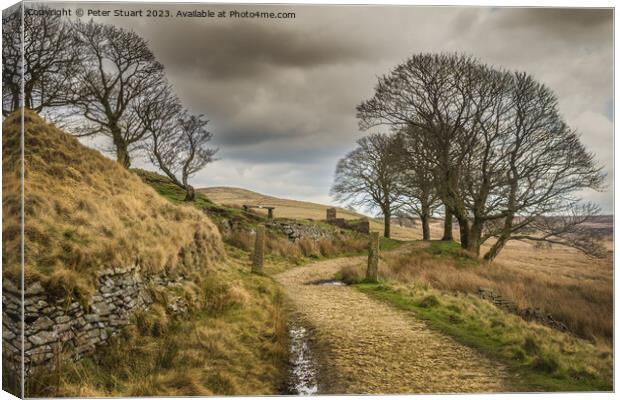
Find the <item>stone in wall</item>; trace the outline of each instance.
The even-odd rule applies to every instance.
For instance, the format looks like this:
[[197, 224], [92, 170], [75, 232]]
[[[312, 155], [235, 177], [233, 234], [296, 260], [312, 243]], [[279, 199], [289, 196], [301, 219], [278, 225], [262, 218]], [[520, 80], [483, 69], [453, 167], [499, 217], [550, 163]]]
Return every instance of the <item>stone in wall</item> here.
[[369, 234], [370, 232], [370, 223], [368, 219], [361, 219], [363, 220], [346, 221], [346, 229], [352, 230], [361, 233], [365, 234]]
[[279, 231], [285, 234], [292, 242], [303, 238], [307, 238], [317, 240], [329, 234], [327, 230], [315, 224], [307, 224], [291, 221], [275, 221], [265, 224], [267, 228]]
[[[93, 352], [97, 346], [107, 343], [109, 338], [117, 334], [130, 322], [130, 318], [135, 312], [146, 309], [154, 302], [147, 287], [152, 284], [163, 287], [169, 287], [183, 284], [184, 277], [171, 277], [163, 273], [144, 279], [137, 264], [126, 268], [107, 269], [99, 272], [97, 276], [98, 284], [97, 291], [86, 308], [77, 301], [55, 300], [48, 297], [42, 285], [38, 282], [28, 285], [24, 294], [24, 316], [25, 324], [24, 361], [26, 373], [37, 367], [53, 367], [58, 356], [69, 360], [76, 361]], [[15, 367], [20, 365], [20, 358], [21, 296], [19, 291], [9, 280], [3, 280], [3, 356], [15, 361]], [[178, 296], [170, 295], [167, 307], [172, 314], [187, 312], [188, 308], [186, 301]]]

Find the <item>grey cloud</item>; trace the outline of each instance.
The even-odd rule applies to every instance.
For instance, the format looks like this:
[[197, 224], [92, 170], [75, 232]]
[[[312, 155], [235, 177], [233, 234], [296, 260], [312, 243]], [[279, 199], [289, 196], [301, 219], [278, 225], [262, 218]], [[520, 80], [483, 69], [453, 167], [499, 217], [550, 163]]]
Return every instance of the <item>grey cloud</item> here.
[[294, 29], [294, 22], [271, 24], [260, 22], [232, 22], [227, 24], [190, 21], [181, 29], [158, 30], [148, 26], [146, 31], [152, 33], [151, 41], [155, 49], [160, 49], [166, 52], [166, 68], [175, 73], [184, 73], [191, 72], [205, 79], [227, 80], [236, 79], [252, 80], [271, 73], [277, 73], [279, 68], [310, 68], [333, 63], [346, 63], [370, 57], [364, 42], [352, 40], [346, 37], [325, 39], [320, 35]]
[[522, 8], [520, 9], [506, 9], [501, 11], [505, 14], [510, 14], [503, 22], [505, 26], [520, 27], [526, 26], [533, 27], [549, 32], [564, 33], [583, 29], [590, 30], [599, 28], [610, 29], [613, 19], [613, 10], [610, 8]]
[[[195, 184], [241, 186], [273, 195], [286, 195], [303, 199], [326, 199], [336, 163], [364, 133], [358, 130], [354, 106], [373, 95], [376, 77], [386, 73], [409, 56], [421, 52], [464, 52], [495, 66], [528, 72], [547, 85], [557, 94], [560, 110], [568, 123], [580, 132], [587, 147], [596, 153], [610, 175], [610, 189], [604, 192], [584, 196], [601, 204], [608, 213], [612, 210], [613, 176], [613, 10], [521, 8], [356, 6], [234, 5], [239, 8], [296, 12], [298, 18], [291, 20], [115, 19], [104, 20], [134, 30], [148, 40], [156, 55], [165, 66], [169, 78], [185, 105], [193, 112], [207, 114], [214, 136], [214, 144], [220, 147], [220, 160], [195, 177]], [[174, 10], [199, 8], [203, 5], [174, 5]], [[120, 8], [120, 4], [97, 3], [96, 7]], [[218, 10], [233, 7], [211, 4], [203, 7]]]

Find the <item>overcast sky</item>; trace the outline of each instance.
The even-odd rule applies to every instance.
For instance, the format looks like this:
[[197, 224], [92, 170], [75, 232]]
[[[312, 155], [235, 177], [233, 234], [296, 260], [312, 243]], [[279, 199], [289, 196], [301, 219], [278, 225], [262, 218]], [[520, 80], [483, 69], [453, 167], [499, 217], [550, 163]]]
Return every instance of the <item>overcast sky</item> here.
[[[271, 195], [333, 204], [329, 192], [337, 160], [353, 148], [356, 140], [367, 133], [359, 131], [355, 115], [355, 106], [372, 95], [377, 78], [411, 55], [420, 52], [464, 52], [495, 66], [528, 72], [551, 88], [558, 96], [560, 109], [567, 122], [581, 133], [584, 143], [595, 153], [609, 175], [609, 189], [603, 193], [586, 193], [585, 197], [600, 204], [606, 213], [612, 212], [613, 149], [613, 15], [611, 10], [436, 7], [336, 6], [179, 5], [155, 7], [175, 10], [250, 10], [295, 12], [296, 19], [249, 20], [245, 19], [194, 19], [100, 18], [102, 22], [114, 23], [134, 30], [148, 40], [157, 58], [164, 64], [169, 78], [186, 107], [209, 118], [215, 146], [220, 147], [219, 160], [194, 177], [193, 186], [237, 186]], [[117, 4], [92, 5], [101, 9], [146, 9], [145, 5]]]

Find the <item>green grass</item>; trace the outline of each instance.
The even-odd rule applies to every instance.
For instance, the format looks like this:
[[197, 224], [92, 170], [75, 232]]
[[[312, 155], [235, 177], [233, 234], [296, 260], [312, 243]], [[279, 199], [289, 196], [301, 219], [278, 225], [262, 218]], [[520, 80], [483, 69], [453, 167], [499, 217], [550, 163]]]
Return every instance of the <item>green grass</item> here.
[[430, 242], [430, 244], [422, 249], [421, 250], [437, 257], [450, 259], [455, 261], [456, 265], [460, 267], [474, 266], [479, 265], [479, 261], [477, 257], [467, 252], [460, 247], [459, 243], [452, 241], [445, 241], [435, 240]]
[[406, 242], [399, 240], [390, 238], [380, 237], [380, 241], [379, 244], [380, 250], [384, 251], [388, 251], [393, 250], [399, 247]]
[[401, 287], [397, 288], [385, 283], [360, 283], [353, 286], [361, 291], [405, 311], [413, 312], [417, 317], [426, 321], [429, 326], [451, 336], [463, 344], [478, 350], [485, 355], [506, 365], [510, 370], [515, 391], [612, 391], [612, 366], [611, 355], [600, 351], [589, 342], [540, 326], [534, 327], [516, 316], [507, 314], [488, 303], [471, 296], [453, 296], [422, 288]]
[[[193, 205], [200, 210], [206, 212], [211, 219], [218, 224], [225, 219], [229, 220], [234, 219], [241, 225], [249, 228], [254, 227], [259, 223], [267, 220], [266, 217], [257, 214], [245, 212], [241, 209], [219, 205], [210, 200], [203, 193], [196, 191], [196, 195]], [[176, 204], [188, 204], [184, 201], [185, 195], [185, 191], [181, 188], [173, 183], [170, 179], [155, 172], [138, 169], [132, 169], [143, 181], [152, 187], [163, 197]]]

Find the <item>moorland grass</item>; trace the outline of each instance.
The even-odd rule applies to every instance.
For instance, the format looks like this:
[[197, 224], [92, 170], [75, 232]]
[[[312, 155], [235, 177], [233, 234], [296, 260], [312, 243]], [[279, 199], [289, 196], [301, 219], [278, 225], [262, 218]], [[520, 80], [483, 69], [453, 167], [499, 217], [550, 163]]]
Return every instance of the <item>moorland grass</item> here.
[[439, 291], [417, 287], [393, 285], [378, 283], [359, 283], [354, 286], [361, 291], [406, 311], [410, 311], [433, 328], [449, 335], [464, 344], [478, 350], [487, 356], [500, 361], [510, 368], [513, 391], [609, 391], [613, 389], [612, 378], [613, 373], [611, 352], [582, 339], [542, 326], [526, 322], [516, 316], [505, 313], [492, 305], [471, 295], [448, 295]]
[[[613, 335], [613, 287], [608, 280], [580, 279], [569, 274], [557, 273], [553, 275], [532, 270], [520, 269], [499, 263], [483, 263], [475, 256], [460, 249], [458, 243], [435, 241], [428, 243], [420, 242], [420, 246], [409, 251], [385, 256], [379, 274], [381, 279], [394, 281], [408, 284], [413, 283], [420, 284], [425, 287], [450, 292], [460, 292], [477, 294], [480, 287], [492, 289], [504, 298], [515, 302], [519, 308], [538, 308], [565, 324], [572, 333], [605, 346], [610, 346]], [[361, 270], [356, 271], [351, 269], [342, 271], [354, 280], [362, 274]]]
[[133, 322], [104, 349], [78, 363], [61, 363], [57, 371], [35, 374], [28, 381], [28, 396], [112, 397], [120, 396], [263, 395], [281, 393], [285, 384], [288, 358], [288, 339], [286, 327], [286, 315], [283, 296], [277, 284], [269, 277], [251, 274], [249, 266], [230, 260], [218, 269], [189, 287], [178, 289], [194, 299], [192, 309], [184, 316], [172, 316], [166, 310], [166, 292], [160, 291], [152, 294], [156, 302], [149, 310], [133, 315]]
[[[184, 271], [205, 268], [218, 262], [225, 255], [218, 230], [208, 217], [191, 206], [174, 204], [163, 198], [134, 174], [95, 150], [85, 147], [74, 137], [49, 124], [34, 112], [25, 109], [24, 115], [25, 167], [24, 189], [25, 195], [25, 272], [27, 283], [36, 280], [41, 281], [50, 294], [87, 296], [94, 291], [96, 272], [105, 268], [125, 267], [139, 261], [144, 271], [149, 274], [163, 269]], [[20, 113], [14, 113], [3, 121], [3, 216], [20, 214], [19, 172], [12, 168], [20, 162]], [[20, 218], [7, 218], [3, 225], [4, 263], [3, 278], [11, 279], [20, 276]]]
[[[483, 263], [474, 256], [462, 251], [456, 244], [434, 242], [422, 243], [411, 251], [384, 255], [379, 270], [380, 283], [364, 282], [365, 270], [362, 264], [348, 266], [340, 270], [337, 277], [366, 293], [404, 310], [410, 311], [436, 329], [452, 336], [461, 342], [505, 363], [512, 369], [516, 391], [556, 391], [611, 390], [613, 365], [611, 345], [600, 337], [580, 338], [569, 332], [562, 332], [531, 322], [527, 322], [515, 315], [508, 313], [477, 297], [478, 287], [491, 287], [508, 298], [526, 287], [527, 297], [516, 299], [520, 304], [539, 304], [555, 299], [547, 307], [556, 305], [560, 296], [565, 295], [564, 301], [574, 305], [586, 300], [570, 285], [565, 285], [560, 277], [555, 283], [546, 280], [538, 281], [525, 273], [509, 273], [500, 265]], [[590, 322], [590, 326], [596, 326], [599, 314], [587, 315], [585, 308], [572, 314]], [[603, 301], [596, 298], [596, 291], [590, 294], [589, 302]], [[578, 290], [588, 290], [588, 283], [584, 283], [585, 287]], [[570, 327], [582, 326], [573, 322]], [[611, 321], [611, 313], [606, 317]]]
[[[27, 381], [27, 396], [110, 396], [248, 394], [279, 394], [285, 376], [288, 353], [286, 323], [282, 294], [276, 284], [268, 277], [251, 274], [249, 263], [228, 258], [218, 230], [203, 210], [213, 205], [200, 194], [196, 204], [182, 204], [175, 190], [162, 183], [153, 189], [136, 175], [44, 121], [32, 111], [25, 111], [26, 167], [26, 277], [28, 281], [41, 280], [50, 297], [78, 299], [87, 306], [96, 286], [96, 273], [103, 268], [123, 267], [138, 261], [146, 275], [166, 268], [170, 273], [181, 272], [188, 280], [180, 287], [150, 287], [155, 305], [132, 316], [134, 323], [129, 325], [107, 345], [77, 363], [67, 362], [60, 352], [53, 361], [54, 368], [35, 371]], [[19, 173], [14, 167], [19, 164], [19, 113], [6, 118], [3, 125], [3, 216], [20, 216]], [[18, 277], [20, 273], [19, 252], [19, 217], [4, 219], [4, 278]], [[184, 315], [173, 315], [167, 305], [172, 294], [186, 298], [189, 309]]]

